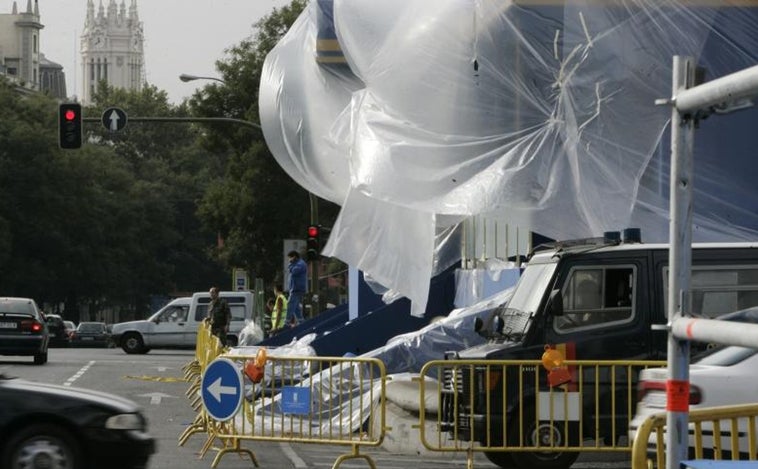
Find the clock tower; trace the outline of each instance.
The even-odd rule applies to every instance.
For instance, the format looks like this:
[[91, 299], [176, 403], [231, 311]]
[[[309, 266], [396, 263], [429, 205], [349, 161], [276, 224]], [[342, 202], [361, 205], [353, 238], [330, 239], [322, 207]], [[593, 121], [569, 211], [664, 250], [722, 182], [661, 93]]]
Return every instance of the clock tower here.
[[132, 0], [128, 10], [124, 0], [118, 6], [115, 0], [108, 0], [107, 13], [103, 5], [103, 0], [99, 0], [99, 7], [96, 15], [95, 11], [94, 0], [87, 0], [87, 14], [81, 39], [82, 75], [82, 103], [90, 104], [99, 84], [104, 81], [111, 87], [135, 90], [141, 90], [145, 79], [143, 42], [144, 40], [142, 24], [138, 19], [136, 0]]

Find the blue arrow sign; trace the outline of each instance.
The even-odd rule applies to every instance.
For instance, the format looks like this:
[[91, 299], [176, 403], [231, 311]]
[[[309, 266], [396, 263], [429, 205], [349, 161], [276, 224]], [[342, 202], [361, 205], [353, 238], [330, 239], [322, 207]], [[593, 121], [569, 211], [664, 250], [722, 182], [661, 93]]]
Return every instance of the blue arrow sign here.
[[233, 361], [225, 358], [217, 358], [208, 365], [203, 375], [201, 386], [201, 399], [206, 410], [211, 417], [219, 421], [226, 421], [232, 418], [238, 411], [242, 403], [243, 391], [243, 382], [241, 373]]

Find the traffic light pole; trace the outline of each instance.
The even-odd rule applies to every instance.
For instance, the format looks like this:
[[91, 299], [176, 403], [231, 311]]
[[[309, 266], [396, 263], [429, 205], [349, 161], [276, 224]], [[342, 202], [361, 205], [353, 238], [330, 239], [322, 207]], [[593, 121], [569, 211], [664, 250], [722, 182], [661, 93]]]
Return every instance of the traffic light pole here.
[[[313, 317], [320, 312], [321, 296], [319, 293], [319, 277], [320, 257], [318, 257], [310, 263], [311, 281], [311, 302], [310, 315]], [[310, 213], [310, 221], [311, 225], [318, 226], [318, 199], [316, 195], [309, 191]]]

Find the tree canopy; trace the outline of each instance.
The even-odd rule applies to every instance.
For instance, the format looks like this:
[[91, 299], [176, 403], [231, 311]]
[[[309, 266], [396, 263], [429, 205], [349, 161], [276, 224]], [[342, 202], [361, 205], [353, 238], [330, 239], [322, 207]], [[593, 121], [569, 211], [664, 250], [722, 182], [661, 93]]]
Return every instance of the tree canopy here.
[[[92, 122], [85, 123], [84, 145], [78, 150], [59, 150], [57, 143], [57, 101], [43, 94], [21, 94], [9, 81], [0, 78], [0, 105], [7, 111], [0, 123], [0, 295], [32, 297], [56, 311], [65, 304], [64, 315], [78, 320], [81, 310], [93, 315], [104, 308], [119, 309], [121, 320], [147, 315], [149, 295], [171, 295], [207, 289], [211, 285], [230, 285], [232, 267], [241, 267], [269, 282], [281, 281], [283, 238], [303, 238], [311, 217], [308, 193], [288, 177], [268, 151], [259, 129], [225, 123], [204, 124], [129, 122], [124, 130], [113, 133]], [[90, 105], [85, 108], [85, 117], [98, 117], [107, 107], [122, 107], [129, 117], [232, 117], [258, 123], [258, 94], [261, 71], [266, 54], [289, 28], [305, 6], [305, 0], [295, 0], [289, 5], [273, 11], [254, 26], [255, 33], [229, 49], [216, 65], [225, 83], [207, 85], [179, 106], [168, 102], [166, 92], [148, 84], [139, 91], [116, 90], [101, 81]], [[319, 214], [323, 224], [329, 227], [337, 213], [337, 207], [322, 201]]]

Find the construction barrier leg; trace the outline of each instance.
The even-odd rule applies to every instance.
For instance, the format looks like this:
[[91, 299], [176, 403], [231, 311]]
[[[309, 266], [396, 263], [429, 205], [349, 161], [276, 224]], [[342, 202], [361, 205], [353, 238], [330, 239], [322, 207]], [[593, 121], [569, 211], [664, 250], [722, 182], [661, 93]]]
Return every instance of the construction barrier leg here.
[[235, 453], [239, 454], [241, 459], [244, 459], [242, 455], [248, 455], [254, 466], [259, 468], [259, 464], [253, 452], [249, 450], [240, 447], [240, 438], [224, 438], [224, 447], [216, 455], [211, 465], [212, 469], [216, 468], [225, 454], [230, 453]]
[[332, 467], [332, 469], [336, 469], [345, 461], [351, 459], [365, 459], [367, 463], [371, 469], [376, 469], [376, 466], [373, 460], [369, 455], [361, 454], [359, 452], [359, 445], [353, 445], [353, 450], [351, 454], [347, 454], [339, 456]]
[[192, 424], [187, 427], [182, 433], [179, 438], [178, 442], [178, 446], [183, 446], [189, 438], [192, 435], [196, 433], [205, 432], [207, 427], [205, 421], [205, 416], [201, 413], [196, 416], [196, 417]]

